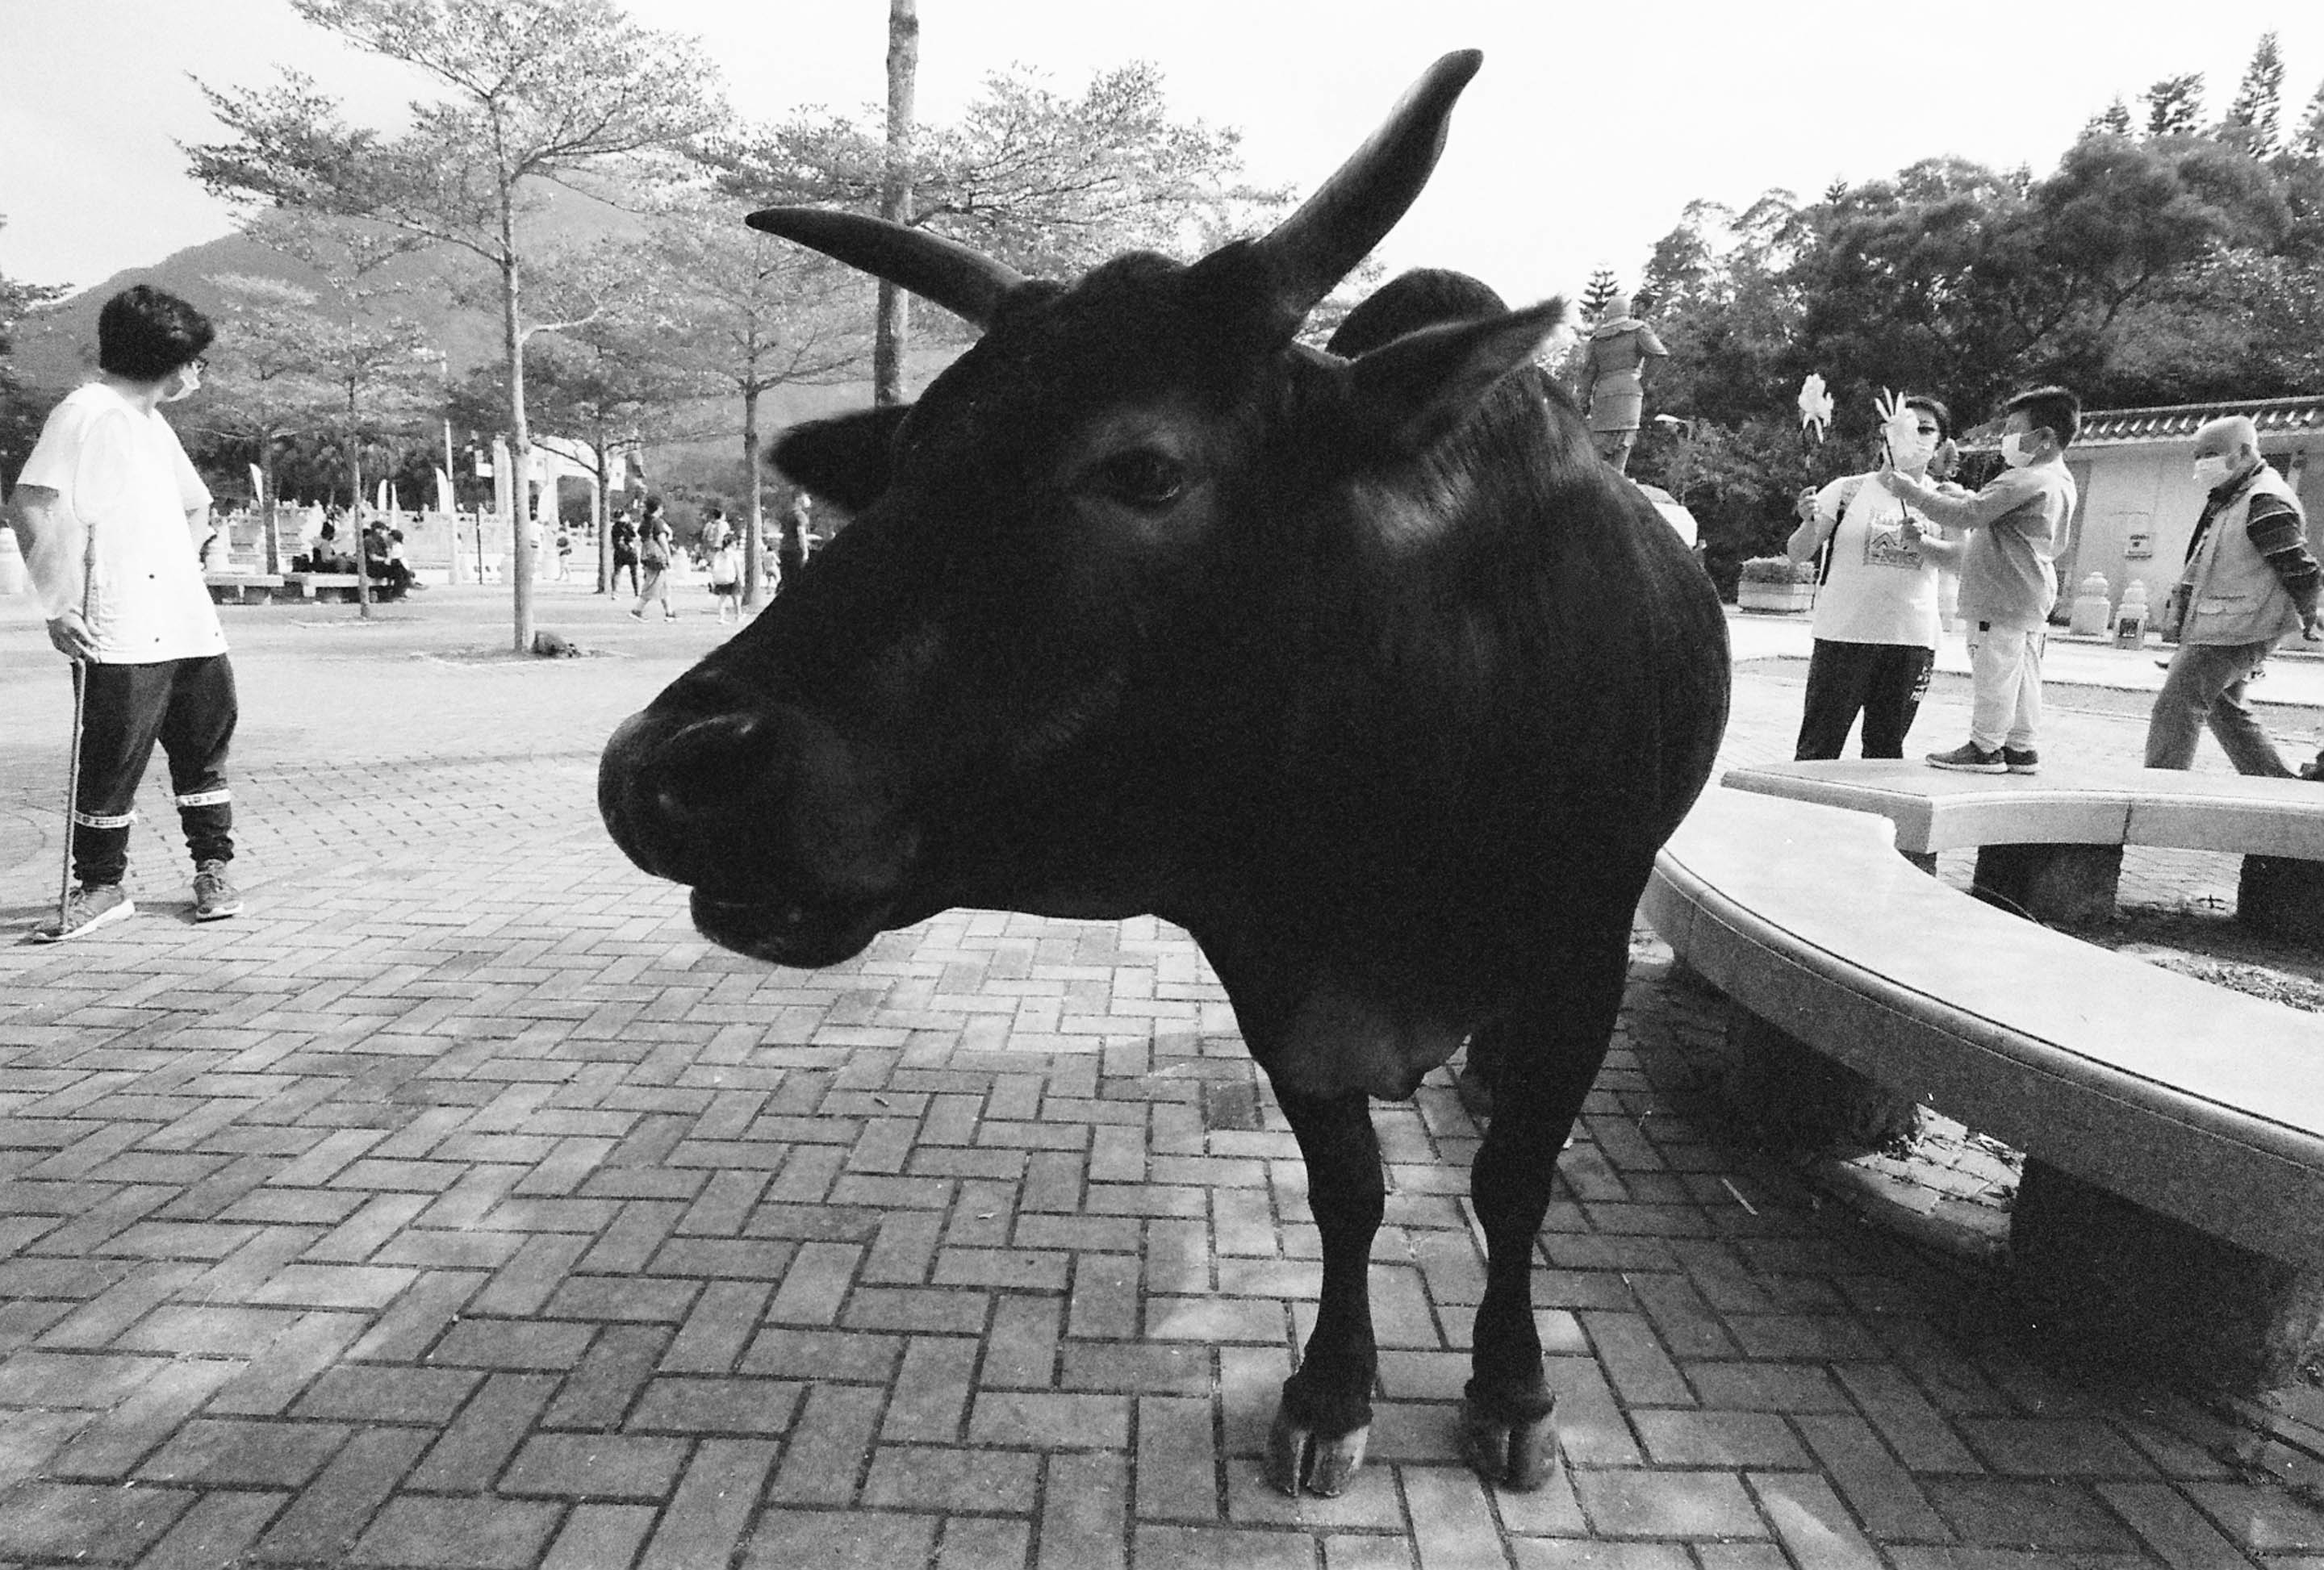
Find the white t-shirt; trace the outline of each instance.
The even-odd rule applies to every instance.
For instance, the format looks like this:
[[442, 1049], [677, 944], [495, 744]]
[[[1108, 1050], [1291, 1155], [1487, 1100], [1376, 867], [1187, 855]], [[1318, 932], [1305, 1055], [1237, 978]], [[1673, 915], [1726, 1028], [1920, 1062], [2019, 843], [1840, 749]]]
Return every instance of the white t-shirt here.
[[[1816, 495], [1818, 514], [1840, 517], [1831, 539], [1831, 570], [1817, 596], [1812, 631], [1815, 638], [1832, 641], [1937, 647], [1940, 629], [1939, 569], [1935, 560], [1912, 544], [1902, 528], [1905, 505], [1873, 476], [1859, 475], [1835, 480]], [[1923, 528], [1936, 535], [1936, 527], [1916, 513]]]
[[188, 524], [187, 513], [209, 506], [212, 496], [191, 465], [172, 427], [156, 411], [141, 410], [105, 382], [81, 386], [56, 406], [18, 482], [55, 491], [60, 500], [26, 565], [45, 617], [83, 607], [84, 569], [94, 534], [93, 573], [87, 586], [86, 615], [100, 664], [146, 664], [224, 654], [227, 648]]

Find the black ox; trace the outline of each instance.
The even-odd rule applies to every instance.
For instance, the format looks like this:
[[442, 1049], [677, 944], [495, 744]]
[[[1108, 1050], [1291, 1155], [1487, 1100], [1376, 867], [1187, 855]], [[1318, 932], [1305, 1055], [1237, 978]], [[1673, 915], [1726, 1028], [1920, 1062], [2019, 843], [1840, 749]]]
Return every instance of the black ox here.
[[1469, 1457], [1490, 1480], [1531, 1488], [1555, 1462], [1528, 1278], [1560, 1149], [1607, 1051], [1626, 977], [1628, 926], [1654, 856], [1705, 782], [1726, 717], [1727, 638], [1711, 585], [1644, 496], [1593, 458], [1572, 407], [1529, 363], [1563, 304], [1425, 326], [1349, 360], [1295, 342], [1305, 315], [1400, 217], [1425, 183], [1478, 54], [1440, 60], [1347, 165], [1276, 231], [1188, 264], [1124, 254], [1069, 286], [1028, 280], [954, 243], [856, 216], [778, 207], [749, 221], [907, 288], [982, 326], [982, 335], [916, 403], [800, 427], [773, 450], [781, 471], [856, 517], [762, 617], [619, 728], [602, 760], [600, 805], [615, 840], [643, 869], [689, 886], [699, 930], [727, 948], [788, 966], [825, 966], [858, 953], [875, 934], [959, 905], [1102, 920], [1150, 912], [1186, 928], [1213, 966], [1304, 1152], [1324, 1256], [1321, 1304], [1301, 1365], [1285, 1385], [1267, 1464], [1277, 1487], [1337, 1493], [1360, 1464], [1377, 1364], [1365, 1272], [1384, 1197], [1367, 1096], [1406, 1097], [1472, 1032], [1493, 1062], [1495, 1105], [1471, 1180], [1489, 1258], [1462, 1419]]

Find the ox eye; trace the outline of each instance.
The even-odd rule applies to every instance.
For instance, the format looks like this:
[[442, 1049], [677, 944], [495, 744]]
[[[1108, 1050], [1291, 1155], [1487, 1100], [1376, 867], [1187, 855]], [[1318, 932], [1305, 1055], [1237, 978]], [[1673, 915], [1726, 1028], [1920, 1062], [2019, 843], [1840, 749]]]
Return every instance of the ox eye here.
[[1177, 461], [1152, 449], [1136, 449], [1114, 454], [1100, 464], [1095, 477], [1099, 490], [1113, 500], [1133, 507], [1151, 510], [1166, 507], [1176, 500], [1185, 486], [1185, 470]]

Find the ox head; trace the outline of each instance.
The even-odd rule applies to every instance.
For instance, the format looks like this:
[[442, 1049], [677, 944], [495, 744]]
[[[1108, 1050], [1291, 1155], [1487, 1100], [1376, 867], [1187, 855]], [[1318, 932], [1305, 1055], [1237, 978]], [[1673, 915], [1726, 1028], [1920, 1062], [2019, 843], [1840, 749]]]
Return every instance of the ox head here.
[[[1028, 279], [949, 240], [853, 215], [776, 207], [748, 221], [934, 299], [983, 331], [912, 408], [880, 409], [794, 429], [772, 453], [786, 475], [847, 507], [855, 519], [756, 621], [616, 731], [601, 764], [600, 806], [615, 840], [643, 868], [693, 886], [695, 921], [714, 941], [781, 963], [817, 966], [853, 955], [877, 932], [961, 904], [1095, 917], [1175, 908], [1201, 840], [1214, 861], [1243, 804], [1270, 791], [1268, 751], [1297, 726], [1269, 691], [1268, 652], [1333, 613], [1304, 564], [1341, 548], [1350, 492], [1381, 466], [1426, 454], [1561, 321], [1563, 303], [1411, 334], [1351, 362], [1295, 343], [1308, 312], [1403, 216], [1434, 168], [1453, 102], [1481, 61], [1470, 51], [1439, 60], [1334, 177], [1273, 232], [1185, 265], [1142, 252], [1114, 259], [1070, 287]], [[1406, 500], [1403, 527], [1425, 528], [1425, 505]]]

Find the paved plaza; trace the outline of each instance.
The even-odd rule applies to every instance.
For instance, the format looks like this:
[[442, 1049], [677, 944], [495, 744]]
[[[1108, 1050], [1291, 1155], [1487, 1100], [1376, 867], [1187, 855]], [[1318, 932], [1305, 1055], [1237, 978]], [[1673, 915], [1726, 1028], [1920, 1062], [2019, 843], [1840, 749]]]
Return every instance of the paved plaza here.
[[[593, 802], [605, 733], [724, 635], [697, 586], [676, 624], [641, 624], [568, 585], [542, 585], [540, 623], [603, 655], [548, 662], [509, 656], [504, 591], [437, 589], [357, 623], [352, 608], [227, 608], [244, 710], [234, 774], [247, 914], [199, 928], [158, 761], [132, 849], [136, 920], [53, 949], [12, 941], [54, 904], [70, 695], [26, 600], [0, 598], [0, 1564], [954, 1570], [1466, 1570], [1575, 1565], [1653, 1570], [2324, 1567], [2324, 1390], [2258, 1404], [2200, 1400], [2029, 1351], [1989, 1271], [1864, 1219], [1780, 1161], [1722, 1136], [1698, 1088], [1719, 1003], [1670, 978], [1666, 951], [1641, 931], [1622, 1028], [1563, 1171], [1535, 1275], [1568, 1472], [1538, 1495], [1492, 1492], [1459, 1464], [1453, 1418], [1483, 1264], [1464, 1189], [1478, 1134], [1440, 1072], [1411, 1104], [1378, 1107], [1392, 1191], [1372, 1270], [1383, 1362], [1370, 1464], [1344, 1499], [1288, 1501], [1260, 1480], [1257, 1454], [1321, 1278], [1297, 1157], [1200, 955], [1176, 929], [952, 912], [825, 972], [777, 971], [712, 948], [691, 930], [682, 891], [638, 874], [604, 838]], [[2136, 759], [2153, 654], [2057, 645], [2045, 757], [2058, 774]], [[1788, 757], [1806, 635], [1798, 620], [1744, 620], [1729, 763]], [[2126, 895], [2160, 903], [2233, 897], [2220, 858], [2133, 852]], [[2284, 660], [2260, 689], [2289, 743], [2312, 748], [2324, 712], [2324, 661]], [[1948, 747], [1966, 735], [1965, 694], [1944, 675], [1912, 739]]]

